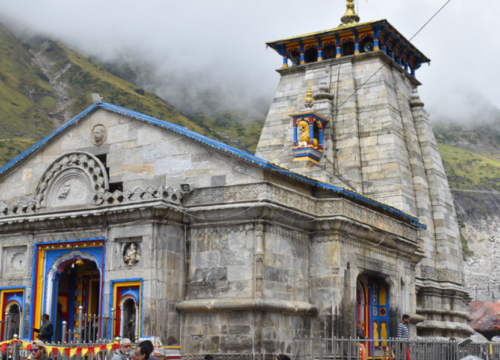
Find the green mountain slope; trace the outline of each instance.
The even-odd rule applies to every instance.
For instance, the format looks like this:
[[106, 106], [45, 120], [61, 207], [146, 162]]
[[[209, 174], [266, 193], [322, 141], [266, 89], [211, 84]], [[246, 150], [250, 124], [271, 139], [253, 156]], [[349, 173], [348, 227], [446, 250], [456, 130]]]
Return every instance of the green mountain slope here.
[[23, 44], [6, 28], [0, 23], [0, 164], [3, 164], [16, 155], [25, 148], [51, 131], [53, 126], [48, 118], [47, 113], [53, 105], [50, 100], [53, 91], [49, 84], [47, 79], [34, 62], [27, 45]]
[[105, 101], [174, 123], [240, 148], [249, 147], [241, 138], [247, 137], [249, 144], [260, 130], [258, 124], [247, 134], [245, 125], [237, 113], [236, 120], [231, 120], [230, 127], [234, 127], [234, 131], [229, 131], [230, 136], [219, 131], [221, 127], [202, 116], [187, 117], [170, 104], [156, 95], [137, 86], [111, 73], [94, 59], [87, 57], [63, 44], [41, 36], [36, 36], [23, 42], [17, 38], [4, 26], [0, 24], [0, 167], [35, 142], [92, 104], [91, 93], [98, 93]]

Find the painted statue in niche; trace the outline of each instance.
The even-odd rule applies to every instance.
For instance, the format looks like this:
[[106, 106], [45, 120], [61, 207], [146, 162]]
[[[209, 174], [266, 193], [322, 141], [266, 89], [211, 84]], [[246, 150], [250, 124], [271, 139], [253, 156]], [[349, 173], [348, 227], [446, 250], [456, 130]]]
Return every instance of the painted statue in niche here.
[[96, 145], [100, 145], [103, 144], [106, 138], [106, 132], [107, 134], [106, 128], [104, 125], [101, 124], [95, 125], [92, 131], [92, 137], [91, 135], [92, 143]]
[[[311, 137], [310, 131], [310, 127], [308, 122], [304, 120], [300, 120], [297, 125], [298, 131], [300, 135], [298, 145], [298, 147], [308, 147]], [[316, 148], [318, 147], [318, 140], [313, 138], [313, 147]]]
[[140, 259], [140, 255], [137, 248], [137, 244], [133, 243], [129, 244], [125, 251], [125, 253], [123, 259], [125, 263], [129, 266], [132, 266], [138, 263]]

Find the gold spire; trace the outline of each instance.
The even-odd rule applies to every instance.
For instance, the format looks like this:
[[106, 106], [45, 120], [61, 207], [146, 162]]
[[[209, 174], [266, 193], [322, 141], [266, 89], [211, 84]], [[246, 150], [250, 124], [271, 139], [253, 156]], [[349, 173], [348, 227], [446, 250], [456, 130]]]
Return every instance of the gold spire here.
[[306, 100], [306, 104], [311, 104], [313, 102], [311, 86], [311, 82], [309, 82], [309, 86], [308, 88]]
[[358, 23], [360, 21], [360, 17], [355, 13], [353, 0], [347, 0], [347, 10], [345, 14], [343, 15], [341, 19], [342, 23], [340, 26], [344, 26], [351, 25]]

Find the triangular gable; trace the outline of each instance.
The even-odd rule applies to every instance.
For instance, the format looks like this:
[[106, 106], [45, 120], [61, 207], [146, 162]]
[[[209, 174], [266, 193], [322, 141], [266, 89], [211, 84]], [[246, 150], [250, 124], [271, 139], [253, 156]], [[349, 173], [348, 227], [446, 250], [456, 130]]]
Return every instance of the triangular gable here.
[[144, 122], [178, 134], [182, 135], [218, 150], [235, 156], [269, 170], [316, 187], [326, 190], [330, 190], [345, 196], [368, 204], [375, 207], [379, 207], [401, 217], [408, 219], [412, 224], [425, 229], [426, 225], [420, 222], [417, 218], [394, 207], [352, 190], [335, 185], [319, 181], [304, 175], [302, 175], [246, 152], [210, 138], [190, 130], [182, 126], [170, 123], [159, 119], [108, 103], [102, 102], [103, 103], [93, 104], [85, 110], [16, 157], [0, 169], [0, 176], [10, 170], [24, 160], [32, 155], [46, 145], [48, 141], [75, 124], [85, 116], [99, 108]]

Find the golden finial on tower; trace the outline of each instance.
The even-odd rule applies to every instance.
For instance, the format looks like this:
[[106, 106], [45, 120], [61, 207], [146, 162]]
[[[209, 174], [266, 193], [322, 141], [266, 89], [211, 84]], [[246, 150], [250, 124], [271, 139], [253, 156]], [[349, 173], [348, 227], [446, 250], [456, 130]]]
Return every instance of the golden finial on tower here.
[[308, 88], [306, 100], [306, 104], [311, 104], [313, 101], [312, 95], [311, 82], [309, 82], [309, 86]]
[[340, 26], [346, 26], [355, 24], [359, 22], [360, 18], [356, 13], [354, 9], [354, 0], [347, 0], [347, 10], [345, 14], [343, 15], [341, 19], [342, 23]]

